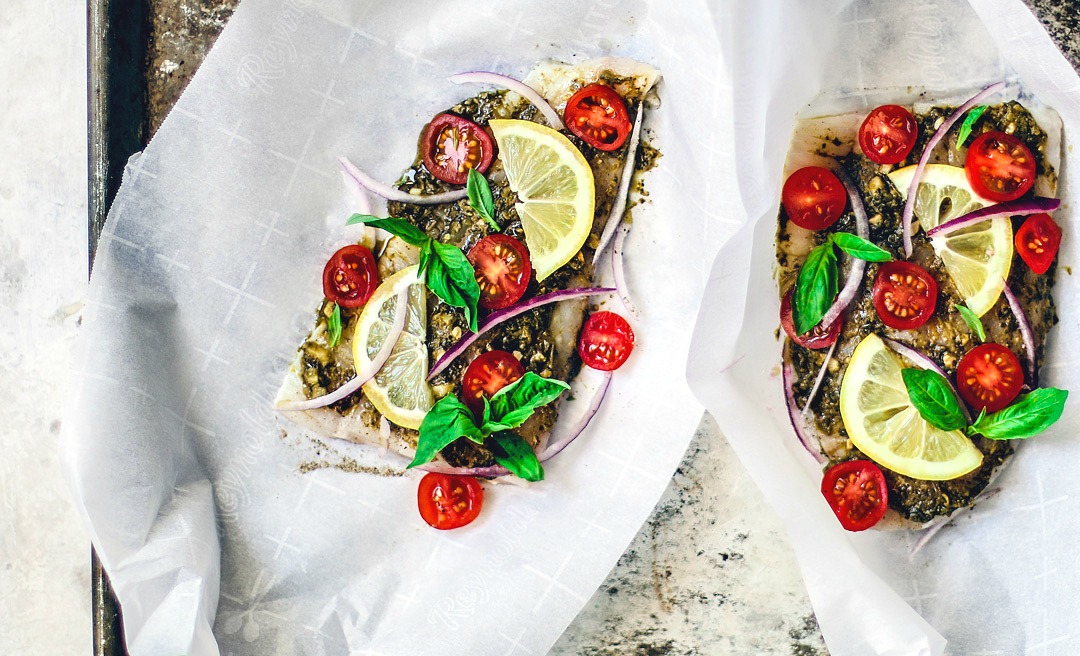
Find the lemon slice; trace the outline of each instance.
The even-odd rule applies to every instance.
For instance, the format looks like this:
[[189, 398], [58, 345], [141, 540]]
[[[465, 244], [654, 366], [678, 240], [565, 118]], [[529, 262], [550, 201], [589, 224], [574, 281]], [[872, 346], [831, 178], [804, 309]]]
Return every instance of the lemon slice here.
[[424, 417], [433, 404], [432, 390], [426, 381], [428, 369], [428, 351], [426, 343], [426, 289], [423, 281], [417, 278], [418, 266], [412, 266], [401, 270], [383, 281], [363, 308], [357, 321], [353, 341], [353, 354], [356, 371], [363, 371], [378, 353], [387, 337], [395, 317], [398, 293], [404, 288], [408, 288], [407, 316], [404, 329], [388, 359], [372, 380], [363, 385], [364, 394], [388, 421], [405, 428], [418, 429]]
[[851, 357], [841, 384], [840, 397], [841, 416], [851, 442], [869, 458], [890, 470], [919, 480], [950, 480], [971, 472], [982, 463], [982, 454], [962, 431], [943, 431], [926, 422], [912, 404], [901, 374], [904, 365], [900, 357], [889, 350], [878, 336], [870, 334], [859, 343]]
[[[1000, 296], [1011, 267], [1013, 252], [1013, 237], [1011, 223], [1007, 217], [999, 217], [931, 239], [931, 243], [968, 307], [978, 316], [982, 316], [994, 306]], [[970, 188], [963, 168], [939, 164], [928, 164], [925, 169], [917, 191], [914, 213], [925, 231], [943, 223], [986, 205]], [[888, 176], [905, 199], [916, 166], [912, 165], [892, 172]]]
[[495, 137], [510, 187], [520, 198], [515, 208], [521, 220], [537, 281], [544, 279], [575, 256], [585, 242], [592, 228], [595, 202], [594, 180], [592, 170], [582, 154], [565, 136], [550, 128], [525, 120], [491, 120], [489, 124]]

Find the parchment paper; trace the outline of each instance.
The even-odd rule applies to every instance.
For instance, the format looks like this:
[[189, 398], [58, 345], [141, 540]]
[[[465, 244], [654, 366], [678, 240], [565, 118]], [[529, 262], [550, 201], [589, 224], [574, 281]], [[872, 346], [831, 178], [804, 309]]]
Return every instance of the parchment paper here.
[[1004, 76], [1059, 112], [1065, 124], [1065, 158], [1059, 190], [1065, 204], [1054, 216], [1065, 232], [1055, 294], [1061, 324], [1053, 330], [1042, 384], [1076, 390], [1077, 376], [1069, 356], [1077, 341], [1079, 286], [1069, 270], [1078, 257], [1075, 205], [1070, 199], [1078, 187], [1070, 152], [1080, 129], [1080, 81], [1035, 19], [1019, 1], [898, 0], [859, 2], [734, 2], [725, 3], [717, 19], [736, 92], [736, 171], [745, 225], [716, 256], [697, 326], [688, 367], [690, 386], [716, 418], [733, 447], [787, 525], [825, 640], [834, 656], [876, 654], [1071, 654], [1080, 652], [1080, 562], [1076, 551], [1080, 530], [1075, 518], [1080, 507], [1080, 441], [1076, 437], [1077, 403], [1071, 399], [1059, 424], [1024, 444], [997, 482], [1002, 491], [952, 523], [909, 560], [918, 532], [844, 533], [820, 495], [820, 470], [796, 441], [787, 419], [780, 376], [780, 345], [776, 336], [779, 303], [774, 278], [774, 241], [782, 170], [795, 118], [831, 103], [842, 107], [866, 94], [869, 108], [875, 88], [924, 88], [943, 100], [958, 99]]
[[[99, 246], [79, 348], [76, 397], [65, 419], [62, 456], [75, 499], [119, 597], [130, 654], [537, 654], [546, 651], [604, 578], [657, 501], [703, 413], [682, 376], [694, 317], [707, 276], [708, 257], [737, 226], [720, 218], [723, 197], [707, 175], [731, 127], [716, 40], [707, 8], [695, 1], [662, 10], [638, 0], [540, 3], [245, 0], [146, 152], [130, 161]], [[523, 76], [542, 58], [585, 60], [608, 54], [637, 58], [662, 69], [661, 107], [647, 112], [646, 135], [664, 154], [645, 181], [649, 199], [634, 211], [626, 258], [629, 284], [643, 318], [634, 324], [639, 343], [587, 434], [547, 466], [547, 481], [529, 488], [489, 487], [482, 516], [467, 529], [442, 534], [424, 525], [416, 513], [416, 474], [391, 478], [324, 468], [301, 475], [300, 465], [315, 460], [370, 462], [372, 451], [344, 443], [312, 445], [276, 416], [270, 402], [322, 299], [319, 277], [326, 258], [350, 237], [342, 225], [353, 210], [353, 198], [339, 176], [336, 156], [345, 155], [385, 181], [392, 182], [413, 159], [420, 130], [433, 114], [480, 90], [446, 83], [449, 74], [478, 69]]]

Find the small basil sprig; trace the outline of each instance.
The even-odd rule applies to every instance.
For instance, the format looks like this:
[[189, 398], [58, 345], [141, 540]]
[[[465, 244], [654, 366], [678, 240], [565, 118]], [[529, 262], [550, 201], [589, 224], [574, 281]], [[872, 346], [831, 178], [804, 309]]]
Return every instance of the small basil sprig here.
[[328, 344], [330, 348], [334, 348], [339, 342], [342, 335], [343, 326], [340, 307], [335, 301], [331, 314], [327, 320], [327, 324]]
[[991, 439], [1018, 439], [1030, 437], [1044, 431], [1057, 421], [1062, 415], [1068, 391], [1055, 388], [1039, 388], [1021, 397], [1013, 404], [997, 412], [987, 415], [982, 412], [968, 430], [968, 434], [980, 434]]
[[986, 334], [982, 323], [979, 317], [969, 308], [964, 305], [955, 305], [955, 307], [967, 324], [978, 337], [980, 341], [986, 342]]
[[478, 332], [478, 313], [477, 309], [480, 293], [474, 270], [463, 252], [455, 246], [435, 241], [409, 222], [399, 218], [383, 218], [355, 213], [345, 224], [350, 225], [361, 223], [385, 230], [420, 249], [418, 275], [427, 272], [426, 283], [433, 293], [451, 306], [463, 308], [471, 331]]
[[494, 205], [492, 193], [485, 177], [474, 169], [470, 167], [468, 175], [466, 187], [469, 205], [483, 217], [492, 229], [498, 231], [499, 227], [494, 218]]
[[949, 431], [963, 429], [968, 425], [962, 409], [946, 378], [935, 371], [910, 368], [904, 368], [901, 373], [911, 401], [922, 417], [929, 423], [940, 429]]
[[893, 259], [889, 252], [851, 233], [838, 232], [830, 235], [825, 242], [811, 250], [799, 272], [793, 297], [795, 330], [800, 335], [809, 331], [820, 322], [836, 298], [838, 291], [838, 268], [834, 245], [852, 257], [871, 262], [887, 262]]
[[957, 146], [963, 146], [970, 134], [975, 123], [989, 107], [985, 105], [981, 105], [973, 108], [968, 112], [960, 128], [957, 139]]

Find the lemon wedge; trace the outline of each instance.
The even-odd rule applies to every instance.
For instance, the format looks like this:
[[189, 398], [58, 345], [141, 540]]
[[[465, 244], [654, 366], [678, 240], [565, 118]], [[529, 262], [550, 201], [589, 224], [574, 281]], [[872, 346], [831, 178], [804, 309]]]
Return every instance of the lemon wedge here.
[[578, 254], [592, 228], [595, 202], [594, 180], [592, 170], [582, 154], [564, 135], [550, 128], [525, 120], [491, 120], [489, 124], [498, 145], [500, 157], [511, 188], [520, 198], [515, 208], [521, 220], [537, 280], [543, 280]]
[[943, 431], [925, 421], [911, 402], [901, 374], [904, 365], [900, 357], [891, 351], [877, 335], [869, 334], [858, 344], [851, 357], [841, 384], [840, 397], [840, 413], [850, 441], [863, 453], [878, 464], [897, 473], [921, 480], [950, 480], [971, 472], [981, 464], [983, 455], [962, 431]]
[[357, 321], [353, 341], [353, 353], [355, 369], [361, 371], [367, 369], [380, 350], [389, 333], [395, 317], [398, 293], [408, 287], [407, 313], [404, 330], [386, 362], [373, 379], [362, 385], [364, 393], [378, 411], [394, 424], [407, 428], [418, 429], [424, 417], [433, 404], [433, 393], [426, 380], [428, 369], [428, 351], [426, 343], [426, 288], [423, 280], [417, 277], [418, 266], [411, 266], [401, 270], [383, 281], [363, 308]]
[[[968, 307], [978, 316], [982, 316], [996, 304], [1010, 270], [1013, 257], [1013, 234], [1010, 220], [1006, 217], [999, 217], [931, 239], [931, 243]], [[963, 168], [940, 164], [928, 164], [925, 169], [917, 190], [914, 213], [923, 229], [927, 230], [988, 204], [973, 192], [969, 185]], [[912, 165], [889, 173], [890, 179], [905, 200], [916, 166]]]

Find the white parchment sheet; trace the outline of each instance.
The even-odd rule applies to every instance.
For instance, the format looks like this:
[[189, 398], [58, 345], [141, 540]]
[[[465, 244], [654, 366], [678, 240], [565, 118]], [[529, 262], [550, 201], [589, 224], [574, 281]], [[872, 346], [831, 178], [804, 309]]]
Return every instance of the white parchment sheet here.
[[[783, 166], [795, 117], [811, 105], [873, 103], [872, 88], [926, 88], [942, 99], [958, 101], [985, 85], [1005, 77], [1059, 112], [1065, 124], [1065, 158], [1059, 190], [1065, 205], [1054, 215], [1066, 234], [1060, 257], [1063, 265], [1076, 267], [1079, 231], [1071, 195], [1079, 188], [1070, 158], [1080, 127], [1080, 81], [1036, 20], [1018, 0], [897, 0], [858, 2], [733, 0], [722, 4], [716, 17], [736, 94], [735, 171], [746, 224], [716, 256], [695, 334], [687, 371], [691, 387], [716, 418], [728, 439], [787, 525], [822, 631], [835, 656], [878, 654], [1080, 654], [1080, 521], [1080, 442], [1075, 431], [1078, 403], [1072, 398], [1060, 423], [1025, 444], [997, 482], [1003, 490], [938, 534], [921, 552], [908, 559], [917, 532], [848, 534], [841, 529], [819, 493], [820, 470], [801, 449], [788, 424], [780, 376], [780, 346], [776, 334], [779, 301], [773, 276], [775, 225]], [[1077, 279], [1063, 266], [1054, 292], [1061, 323], [1052, 333], [1044, 384], [1078, 390], [1074, 356], [1079, 320]]]
[[[595, 590], [649, 513], [684, 451], [702, 413], [683, 376], [695, 314], [707, 279], [709, 257], [738, 226], [721, 218], [726, 193], [703, 172], [727, 158], [730, 108], [710, 11], [695, 1], [661, 9], [641, 0], [564, 0], [541, 3], [245, 0], [150, 146], [129, 164], [98, 250], [79, 348], [76, 394], [64, 423], [63, 462], [76, 502], [121, 601], [131, 654], [539, 654], [546, 651]], [[418, 133], [433, 114], [481, 90], [446, 83], [448, 74], [480, 69], [521, 77], [545, 57], [578, 61], [610, 54], [637, 58], [662, 70], [661, 107], [646, 112], [646, 136], [664, 155], [646, 177], [647, 203], [633, 210], [634, 227], [627, 241], [627, 277], [643, 319], [634, 324], [639, 344], [586, 435], [547, 465], [547, 481], [531, 487], [489, 486], [482, 516], [469, 528], [444, 534], [423, 525], [416, 510], [417, 475], [384, 477], [325, 468], [301, 475], [299, 465], [314, 458], [371, 460], [372, 451], [342, 442], [314, 448], [274, 414], [270, 401], [321, 300], [320, 272], [328, 256], [349, 239], [343, 223], [355, 208], [335, 162], [343, 154], [389, 183], [414, 159]]]

